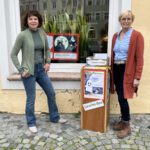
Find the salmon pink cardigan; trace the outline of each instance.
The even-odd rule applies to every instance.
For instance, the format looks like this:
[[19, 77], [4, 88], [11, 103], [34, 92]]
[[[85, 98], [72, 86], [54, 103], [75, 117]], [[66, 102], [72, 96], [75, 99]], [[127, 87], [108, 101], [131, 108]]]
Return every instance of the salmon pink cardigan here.
[[[128, 99], [129, 98], [133, 98], [134, 92], [137, 92], [137, 88], [136, 90], [133, 86], [133, 80], [136, 79], [140, 80], [141, 78], [144, 62], [143, 56], [144, 54], [144, 39], [141, 33], [135, 30], [133, 30], [129, 44], [128, 54], [126, 62], [124, 77], [123, 85], [124, 93], [124, 98]], [[111, 64], [111, 93], [114, 93], [115, 91], [114, 84], [113, 71], [114, 57], [114, 53], [113, 51], [117, 36], [117, 33], [115, 33], [112, 40]]]

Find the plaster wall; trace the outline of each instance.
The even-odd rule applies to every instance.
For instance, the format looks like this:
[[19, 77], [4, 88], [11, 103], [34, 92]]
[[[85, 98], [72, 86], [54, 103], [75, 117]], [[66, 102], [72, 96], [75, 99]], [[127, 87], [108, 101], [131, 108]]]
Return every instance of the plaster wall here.
[[[138, 97], [135, 96], [134, 99], [129, 100], [130, 105], [131, 109], [131, 113], [150, 113], [150, 78], [150, 51], [149, 53], [150, 47], [150, 16], [149, 11], [150, 1], [148, 0], [136, 1], [138, 0], [132, 0], [132, 10], [135, 15], [135, 20], [132, 27], [138, 30], [143, 34], [145, 41], [145, 50], [144, 57], [145, 61], [144, 66], [143, 73], [138, 93]], [[2, 90], [0, 85], [0, 111], [3, 112], [20, 113], [24, 113], [25, 103], [25, 99], [26, 99], [24, 90]], [[76, 113], [81, 110], [80, 109], [80, 90], [56, 90], [56, 101], [58, 105], [59, 111], [62, 113]], [[46, 97], [42, 90], [37, 90], [36, 103], [35, 109], [37, 114], [38, 113], [42, 112], [46, 112], [48, 111], [47, 106]], [[111, 95], [110, 108], [110, 113], [119, 113], [119, 109], [117, 101], [116, 95]], [[1, 85], [1, 80], [0, 83]]]

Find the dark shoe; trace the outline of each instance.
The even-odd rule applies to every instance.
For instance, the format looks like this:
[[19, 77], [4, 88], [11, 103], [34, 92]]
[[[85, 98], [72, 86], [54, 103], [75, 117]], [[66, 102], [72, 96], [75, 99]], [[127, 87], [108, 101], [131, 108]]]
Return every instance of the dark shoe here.
[[122, 130], [123, 128], [123, 121], [122, 120], [118, 122], [113, 125], [113, 130], [118, 131]]
[[122, 139], [123, 138], [131, 134], [131, 128], [129, 122], [123, 122], [123, 129], [119, 131], [118, 130], [117, 137]]

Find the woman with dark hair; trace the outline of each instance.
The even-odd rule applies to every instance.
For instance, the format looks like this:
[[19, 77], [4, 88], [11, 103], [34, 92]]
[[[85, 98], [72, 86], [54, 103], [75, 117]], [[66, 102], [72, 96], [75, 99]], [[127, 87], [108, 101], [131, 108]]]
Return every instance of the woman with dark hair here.
[[[24, 19], [24, 25], [26, 29], [20, 33], [17, 37], [11, 53], [12, 62], [18, 70], [21, 75], [21, 76], [24, 86], [26, 93], [27, 98], [26, 101], [26, 117], [28, 126], [30, 131], [34, 133], [38, 132], [37, 131], [36, 122], [36, 118], [34, 112], [35, 101], [36, 93], [36, 82], [39, 84], [44, 91], [47, 97], [48, 103], [50, 121], [55, 123], [59, 122], [60, 123], [65, 123], [67, 120], [60, 118], [55, 100], [55, 92], [52, 85], [51, 81], [48, 76], [47, 73], [50, 67], [50, 51], [49, 51], [47, 39], [46, 34], [41, 27], [42, 25], [42, 17], [39, 13], [38, 11], [29, 11], [26, 15]], [[20, 50], [22, 51], [22, 61], [20, 65], [19, 61], [17, 57]]]

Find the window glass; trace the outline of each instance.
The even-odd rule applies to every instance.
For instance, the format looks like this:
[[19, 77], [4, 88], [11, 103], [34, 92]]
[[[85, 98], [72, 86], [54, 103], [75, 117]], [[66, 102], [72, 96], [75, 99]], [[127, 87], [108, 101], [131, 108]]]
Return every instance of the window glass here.
[[99, 5], [100, 5], [100, 0], [96, 0], [96, 4], [95, 2], [96, 6]]
[[88, 13], [86, 13], [85, 16], [86, 16], [86, 20], [87, 22], [91, 22], [92, 16], [92, 14]]
[[100, 19], [100, 13], [96, 13], [96, 20], [99, 21]]
[[91, 6], [92, 6], [92, 0], [88, 0], [88, 5]]
[[[46, 32], [49, 33], [56, 33], [69, 34], [67, 33], [79, 34], [79, 41], [78, 45], [79, 51], [78, 56], [79, 54], [79, 59], [78, 61], [74, 61], [74, 63], [78, 63], [85, 62], [87, 56], [92, 56], [94, 52], [95, 53], [107, 53], [108, 28], [109, 10], [109, 0], [19, 0], [20, 2], [20, 13], [22, 19], [23, 17], [28, 10], [38, 10], [42, 14], [44, 22], [43, 26]], [[69, 60], [71, 61], [61, 60], [56, 60], [52, 62], [56, 62], [60, 63], [62, 62], [69, 63], [73, 61]], [[22, 30], [24, 29], [22, 25]], [[22, 20], [21, 18], [21, 22], [22, 24]], [[48, 28], [45, 27], [47, 26]]]
[[62, 0], [62, 8], [65, 8], [66, 6], [66, 1], [68, 0]]
[[88, 37], [91, 38], [93, 38], [93, 40], [96, 36], [95, 31], [96, 30], [92, 27], [91, 26]]
[[51, 8], [56, 9], [56, 1], [53, 1], [52, 4], [53, 7]]
[[77, 7], [77, 0], [73, 0], [73, 7]]
[[47, 2], [43, 2], [43, 9], [46, 10], [47, 8]]
[[33, 10], [36, 10], [36, 6], [37, 5], [33, 4]]

